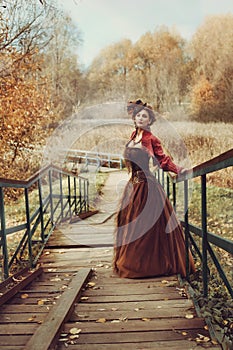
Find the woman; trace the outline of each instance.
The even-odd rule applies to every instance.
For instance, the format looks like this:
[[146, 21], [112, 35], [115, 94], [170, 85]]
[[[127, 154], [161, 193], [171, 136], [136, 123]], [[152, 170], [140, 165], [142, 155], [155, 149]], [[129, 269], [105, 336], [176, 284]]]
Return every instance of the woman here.
[[[125, 155], [126, 164], [131, 173], [131, 178], [126, 186], [116, 220], [116, 225], [114, 255], [114, 270], [120, 277], [131, 278], [150, 277], [154, 276], [180, 274], [184, 277], [186, 274], [186, 260], [184, 235], [180, 224], [177, 219], [172, 206], [165, 194], [163, 189], [149, 170], [149, 159], [153, 158], [153, 165], [158, 164], [163, 170], [173, 172], [176, 174], [182, 173], [183, 169], [173, 163], [170, 157], [164, 154], [159, 140], [150, 132], [150, 126], [155, 120], [155, 115], [151, 108], [145, 104], [135, 104], [132, 116], [136, 129], [132, 134], [130, 139], [126, 146]], [[195, 271], [193, 259], [190, 253], [190, 273]]]

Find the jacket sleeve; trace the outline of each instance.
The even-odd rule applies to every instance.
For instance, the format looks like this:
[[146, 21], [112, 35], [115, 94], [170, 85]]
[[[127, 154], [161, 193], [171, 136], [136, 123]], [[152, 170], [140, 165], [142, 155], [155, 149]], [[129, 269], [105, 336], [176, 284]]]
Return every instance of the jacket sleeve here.
[[178, 166], [175, 164], [173, 162], [171, 158], [172, 157], [170, 157], [164, 153], [160, 140], [154, 136], [153, 135], [152, 142], [152, 146], [154, 154], [154, 164], [155, 166], [158, 162], [160, 166], [164, 171], [170, 171], [176, 173], [174, 174], [178, 174], [182, 169], [182, 167]]

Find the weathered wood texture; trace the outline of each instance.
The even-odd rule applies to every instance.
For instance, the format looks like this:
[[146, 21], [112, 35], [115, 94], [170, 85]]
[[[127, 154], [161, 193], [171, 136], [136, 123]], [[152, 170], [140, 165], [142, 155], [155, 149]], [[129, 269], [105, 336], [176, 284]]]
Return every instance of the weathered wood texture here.
[[[54, 232], [39, 262], [44, 272], [0, 308], [0, 348], [4, 350], [14, 349], [19, 350], [30, 348], [35, 340], [42, 350], [52, 348], [60, 350], [67, 349], [97, 350], [106, 349], [162, 349], [185, 350], [200, 348], [202, 337], [206, 337], [203, 343], [210, 349], [220, 349], [220, 346], [207, 342], [209, 335], [203, 319], [197, 316], [191, 300], [187, 296], [179, 285], [176, 276], [141, 279], [121, 279], [112, 272], [113, 240], [113, 219], [105, 221], [100, 215], [101, 221], [95, 223], [93, 217], [88, 221], [77, 222], [71, 225], [63, 224]], [[76, 303], [72, 313], [67, 312], [71, 297], [69, 291], [75, 274], [84, 268], [93, 270], [92, 277], [82, 290], [80, 297], [80, 302]], [[56, 330], [57, 346], [51, 342], [50, 333]], [[62, 322], [61, 309], [66, 320], [65, 326], [59, 327]], [[41, 334], [41, 346], [38, 342], [37, 334]], [[107, 243], [109, 247], [100, 247], [103, 242]], [[53, 347], [48, 347], [49, 341]]]

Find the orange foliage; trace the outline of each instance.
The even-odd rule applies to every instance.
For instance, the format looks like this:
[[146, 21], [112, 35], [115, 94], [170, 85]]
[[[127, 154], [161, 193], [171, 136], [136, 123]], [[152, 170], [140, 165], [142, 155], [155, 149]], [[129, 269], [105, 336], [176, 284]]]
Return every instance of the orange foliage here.
[[1, 71], [0, 80], [0, 96], [1, 100], [0, 111], [0, 147], [3, 152], [0, 157], [2, 166], [0, 172], [0, 177], [10, 177], [19, 178], [22, 174], [24, 179], [26, 175], [30, 175], [30, 172], [36, 170], [32, 168], [30, 163], [34, 156], [32, 150], [41, 145], [48, 132], [48, 127], [53, 118], [53, 114], [51, 108], [50, 96], [46, 79], [40, 75], [40, 62], [36, 55], [17, 53], [13, 48], [0, 52], [0, 60], [5, 63], [5, 69]]

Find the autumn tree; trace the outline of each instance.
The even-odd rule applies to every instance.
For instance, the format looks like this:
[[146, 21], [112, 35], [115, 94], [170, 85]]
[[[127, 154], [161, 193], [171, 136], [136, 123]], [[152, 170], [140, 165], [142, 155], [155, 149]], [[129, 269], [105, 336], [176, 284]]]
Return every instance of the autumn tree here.
[[56, 17], [53, 18], [52, 23], [53, 32], [52, 34], [53, 38], [48, 44], [43, 52], [44, 56], [44, 62], [43, 69], [45, 74], [50, 77], [50, 81], [52, 92], [53, 103], [59, 111], [64, 117], [70, 114], [75, 106], [79, 104], [83, 99], [85, 94], [85, 90], [84, 86], [85, 82], [82, 73], [80, 64], [78, 62], [78, 48], [82, 41], [79, 29], [74, 25], [69, 17], [64, 15], [61, 11], [58, 11]]
[[[166, 110], [172, 108], [173, 105], [181, 102], [185, 93], [184, 80], [183, 76], [188, 72], [184, 70], [185, 60], [184, 40], [177, 33], [172, 33], [165, 27], [160, 27], [152, 33], [150, 32], [143, 35], [134, 46], [133, 51], [131, 64], [132, 64], [131, 72], [135, 72], [134, 79], [138, 79], [140, 85], [142, 89], [141, 94], [146, 97], [147, 100], [152, 101], [158, 110]], [[183, 81], [183, 85], [179, 82]]]
[[121, 98], [128, 93], [128, 84], [129, 62], [129, 53], [132, 45], [131, 40], [125, 39], [114, 44], [110, 45], [103, 49], [97, 57], [93, 61], [88, 71], [87, 77], [89, 82], [89, 87], [90, 95], [96, 99], [100, 99], [104, 97], [114, 99]]
[[0, 109], [0, 128], [1, 134], [0, 139], [1, 153], [0, 157], [2, 166], [0, 176], [5, 177], [15, 177], [26, 176], [30, 174], [39, 167], [37, 153], [32, 151], [40, 148], [44, 143], [45, 139], [53, 129], [54, 125], [61, 117], [58, 110], [54, 113], [54, 104], [52, 98], [53, 89], [51, 85], [50, 74], [44, 70], [44, 60], [46, 49], [49, 44], [53, 39], [53, 29], [52, 25], [56, 12], [56, 7], [50, 7], [44, 8], [38, 3], [21, 0], [14, 0], [1, 10], [0, 43], [0, 96], [1, 100]]
[[177, 34], [172, 33], [166, 28], [163, 27], [158, 29], [153, 33], [149, 32], [141, 36], [139, 40], [134, 44], [129, 40], [126, 39], [105, 48], [100, 53], [94, 60], [89, 70], [88, 74], [91, 96], [97, 98], [122, 98], [126, 99], [132, 96], [139, 96], [152, 103], [159, 110], [166, 110], [172, 108], [174, 104], [178, 104], [182, 102], [186, 95], [188, 78], [187, 77], [190, 73], [190, 61], [185, 54], [185, 41]]
[[233, 95], [233, 63], [232, 59], [233, 51], [233, 14], [226, 14], [228, 15], [211, 16], [207, 18], [194, 35], [190, 45], [191, 52], [196, 66], [195, 74], [191, 92], [191, 112], [199, 119], [206, 121], [212, 120], [225, 121], [232, 121]]

